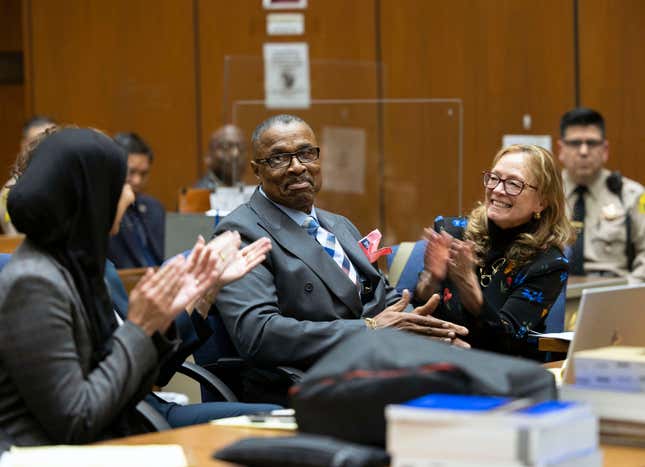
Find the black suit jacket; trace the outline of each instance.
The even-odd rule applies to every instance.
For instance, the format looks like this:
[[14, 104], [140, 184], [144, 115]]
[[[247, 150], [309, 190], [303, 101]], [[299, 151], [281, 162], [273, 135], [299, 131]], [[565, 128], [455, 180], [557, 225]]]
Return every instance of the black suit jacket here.
[[347, 218], [320, 209], [316, 210], [320, 224], [327, 230], [334, 233], [365, 284], [372, 292], [361, 297], [357, 288], [333, 260], [312, 237], [281, 210], [256, 190], [250, 201], [229, 214], [217, 227], [216, 233], [231, 230], [239, 231], [244, 244], [248, 244], [263, 236], [270, 237], [273, 246], [265, 261], [240, 280], [223, 288], [217, 296], [216, 306], [234, 344], [241, 356], [259, 365], [271, 366], [284, 365], [306, 369], [341, 340], [357, 332], [368, 332], [362, 317], [372, 317], [400, 298], [399, 293], [389, 285], [379, 270], [368, 261], [358, 244], [361, 234]]
[[146, 237], [146, 241], [153, 260], [158, 266], [163, 262], [164, 256], [165, 224], [165, 210], [159, 201], [149, 196], [141, 194], [136, 197], [136, 202], [128, 208], [121, 222], [119, 233], [115, 236], [111, 237], [108, 249], [108, 257], [118, 269], [143, 267], [148, 266], [143, 255], [140, 241], [137, 236], [135, 222], [141, 221]]

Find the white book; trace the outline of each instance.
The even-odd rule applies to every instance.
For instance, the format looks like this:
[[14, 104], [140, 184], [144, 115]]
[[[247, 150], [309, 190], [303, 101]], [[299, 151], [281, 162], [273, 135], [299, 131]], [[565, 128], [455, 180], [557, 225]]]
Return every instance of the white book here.
[[529, 405], [508, 398], [433, 394], [399, 405], [391, 405], [386, 408], [387, 430], [387, 450], [394, 456], [430, 459], [434, 458], [467, 461], [474, 459], [486, 463], [520, 462], [526, 464], [533, 464], [596, 450], [598, 445], [598, 421], [587, 405], [552, 401]]
[[595, 450], [580, 455], [557, 460], [547, 464], [527, 464], [519, 462], [498, 462], [488, 463], [475, 460], [456, 461], [451, 459], [405, 458], [407, 457], [393, 457], [390, 467], [602, 467], [603, 456], [601, 450]]
[[641, 423], [645, 423], [645, 393], [603, 390], [599, 389], [580, 387], [576, 385], [564, 385], [560, 387], [560, 399], [565, 400], [576, 401], [589, 404], [593, 412], [602, 419], [608, 419]]
[[576, 386], [585, 387], [603, 389], [641, 392], [645, 392], [645, 347], [612, 346], [595, 349], [580, 351], [574, 354], [576, 373]]

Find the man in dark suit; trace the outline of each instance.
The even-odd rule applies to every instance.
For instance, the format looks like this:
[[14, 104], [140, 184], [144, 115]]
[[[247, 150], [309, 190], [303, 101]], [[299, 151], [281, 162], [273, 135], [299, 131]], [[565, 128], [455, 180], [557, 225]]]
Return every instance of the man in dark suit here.
[[240, 355], [259, 366], [273, 367], [283, 365], [306, 369], [340, 341], [358, 332], [369, 332], [373, 328], [393, 327], [446, 340], [460, 342], [458, 337], [467, 333], [467, 329], [430, 317], [440, 298], [436, 294], [424, 305], [408, 313], [409, 293], [403, 297], [391, 287], [376, 266], [370, 263], [358, 245], [361, 234], [347, 218], [314, 207], [314, 200], [322, 185], [318, 143], [315, 134], [306, 122], [292, 115], [279, 115], [270, 118], [257, 127], [252, 138], [254, 156], [251, 165], [260, 185], [249, 201], [231, 213], [218, 225], [216, 233], [231, 230], [239, 231], [244, 244], [265, 236], [272, 240], [272, 249], [264, 262], [240, 280], [223, 288], [214, 303]]
[[153, 197], [143, 194], [148, 180], [151, 167], [154, 157], [152, 150], [136, 133], [119, 133], [113, 138], [128, 154], [127, 163], [128, 167], [127, 180], [136, 196], [133, 204], [129, 206], [122, 220], [119, 234], [110, 239], [108, 257], [118, 269], [127, 268], [134, 268], [159, 265], [164, 261], [165, 211], [160, 202]]

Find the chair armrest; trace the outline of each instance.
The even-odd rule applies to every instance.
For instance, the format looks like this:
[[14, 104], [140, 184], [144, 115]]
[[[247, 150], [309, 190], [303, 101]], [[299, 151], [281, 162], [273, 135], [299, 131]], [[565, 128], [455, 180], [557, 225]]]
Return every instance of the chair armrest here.
[[298, 369], [292, 367], [284, 366], [278, 366], [277, 369], [286, 375], [290, 379], [293, 384], [299, 383], [304, 376], [304, 372]]
[[207, 370], [200, 366], [190, 362], [183, 362], [181, 366], [177, 371], [193, 379], [202, 385], [212, 392], [221, 394], [224, 399], [229, 402], [238, 402], [237, 398], [228, 386], [220, 379]]
[[144, 400], [141, 400], [136, 406], [137, 411], [144, 419], [147, 424], [153, 429], [158, 432], [163, 431], [170, 430], [171, 427], [166, 419], [150, 404]]

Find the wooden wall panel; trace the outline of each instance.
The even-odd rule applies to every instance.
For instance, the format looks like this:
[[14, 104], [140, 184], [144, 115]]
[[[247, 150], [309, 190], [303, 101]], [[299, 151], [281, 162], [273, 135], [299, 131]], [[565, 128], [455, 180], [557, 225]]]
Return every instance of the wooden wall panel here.
[[[10, 167], [13, 163], [18, 152], [22, 126], [25, 119], [24, 85], [18, 84], [0, 84], [0, 185], [5, 183]], [[21, 4], [19, 0], [0, 0], [0, 52], [22, 52]]]
[[[239, 99], [264, 100], [262, 47], [265, 42], [308, 42], [311, 63], [311, 94], [314, 99], [377, 98], [377, 68], [374, 64], [376, 53], [374, 0], [309, 0], [307, 10], [297, 10], [305, 15], [305, 34], [301, 36], [268, 36], [266, 32], [266, 16], [272, 10], [263, 10], [259, 0], [242, 0], [234, 3], [199, 0], [199, 24], [201, 116], [201, 148], [205, 151], [210, 133], [219, 126], [232, 118], [231, 104]], [[310, 121], [321, 143], [323, 128], [331, 124], [364, 128], [367, 136], [366, 167], [367, 179], [363, 195], [330, 192], [324, 188], [316, 204], [349, 216], [363, 230], [378, 227], [378, 161], [377, 138], [374, 105], [362, 107], [358, 105], [345, 108], [313, 108], [303, 111], [291, 111]], [[253, 128], [269, 115], [282, 112], [275, 110], [267, 110], [261, 104], [253, 108], [240, 109], [235, 122], [240, 124], [249, 139]], [[254, 178], [248, 169], [245, 181], [255, 183]], [[224, 86], [227, 73], [230, 85]]]
[[579, 0], [580, 99], [582, 105], [597, 109], [605, 117], [610, 148], [609, 166], [620, 171], [627, 176], [645, 184], [645, 91], [643, 84], [645, 80], [645, 55], [642, 48], [645, 43], [645, 3], [641, 0]]
[[[482, 170], [488, 168], [494, 154], [500, 147], [503, 134], [531, 133], [556, 135], [558, 119], [562, 112], [574, 104], [573, 9], [571, 1], [551, 0], [536, 2], [529, 0], [455, 0], [450, 2], [418, 0], [382, 0], [381, 39], [385, 78], [385, 97], [462, 98], [464, 111], [463, 207], [467, 212], [482, 195], [480, 176]], [[450, 209], [457, 194], [453, 184], [440, 178], [433, 184], [418, 185], [418, 173], [434, 174], [437, 159], [445, 156], [444, 151], [432, 154], [432, 141], [421, 148], [410, 146], [407, 151], [398, 146], [393, 154], [391, 146], [385, 146], [386, 160], [393, 160], [386, 185], [386, 223], [390, 238], [399, 241], [418, 237], [417, 223], [430, 223], [436, 214], [443, 213], [428, 209], [426, 200], [431, 197]], [[413, 197], [397, 188], [403, 184], [412, 184], [422, 194]], [[523, 129], [522, 118], [525, 113], [532, 116], [531, 130]], [[386, 129], [386, 142], [401, 139], [404, 135], [388, 134]], [[409, 222], [408, 212], [414, 212], [418, 219], [413, 223]]]
[[24, 89], [22, 85], [0, 85], [0, 184], [4, 184], [8, 177], [10, 169], [14, 162], [19, 150], [19, 144], [21, 136], [22, 126], [25, 119], [24, 110]]
[[20, 0], [0, 0], [0, 51], [22, 51], [21, 7]]
[[119, 131], [136, 131], [150, 143], [157, 156], [153, 169], [148, 191], [162, 201], [167, 208], [175, 208], [178, 187], [191, 184], [197, 169], [195, 83], [195, 54], [194, 17], [192, 3], [169, 0], [115, 0], [108, 2], [89, 2], [81, 0], [69, 0], [64, 3], [41, 0], [27, 0], [26, 10], [30, 11], [28, 40], [32, 71], [28, 82], [31, 99], [30, 112], [51, 115], [60, 121], [99, 128], [111, 133]]

